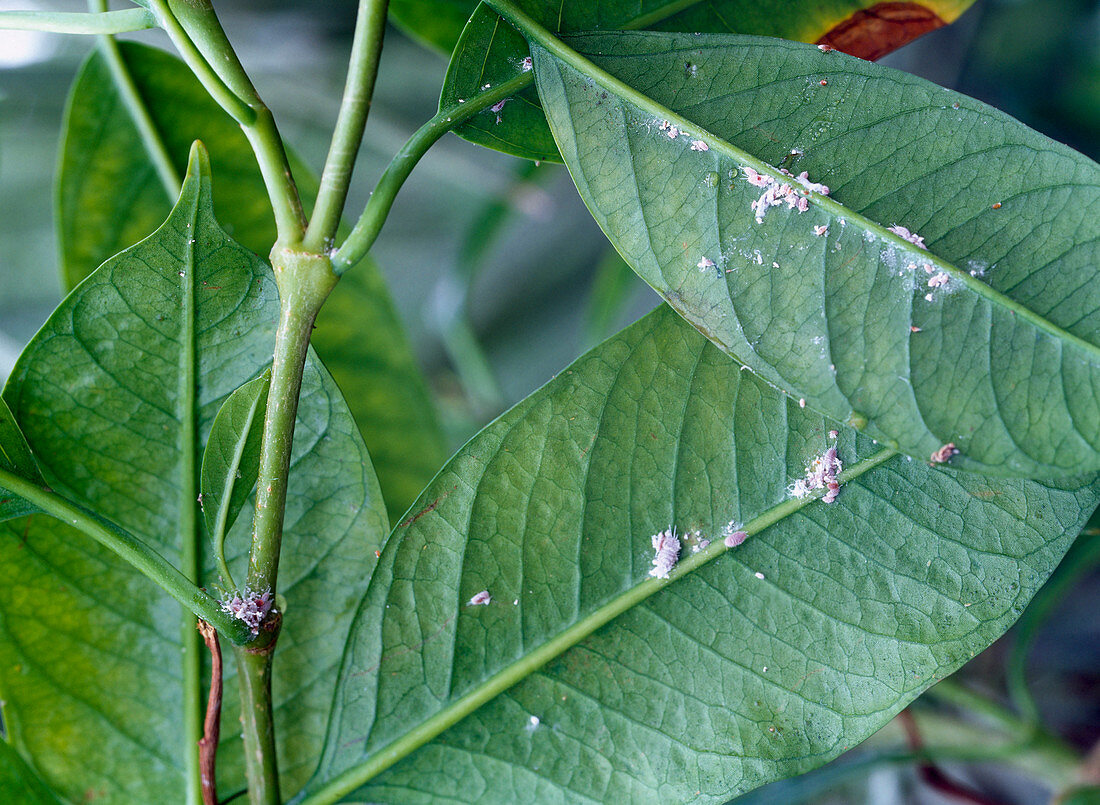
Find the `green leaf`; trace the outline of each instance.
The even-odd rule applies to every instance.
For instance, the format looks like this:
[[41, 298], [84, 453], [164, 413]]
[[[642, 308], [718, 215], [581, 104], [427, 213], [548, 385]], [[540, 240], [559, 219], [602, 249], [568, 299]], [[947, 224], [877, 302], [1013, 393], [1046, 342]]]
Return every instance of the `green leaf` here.
[[0, 793], [4, 793], [5, 801], [19, 805], [60, 805], [61, 801], [41, 780], [34, 771], [5, 740], [0, 739]]
[[[996, 473], [1040, 477], [1100, 469], [1100, 413], [1093, 390], [1100, 385], [1100, 283], [1093, 282], [1100, 253], [1100, 171], [1095, 163], [979, 102], [891, 69], [803, 45], [748, 38], [635, 33], [583, 36], [572, 41], [593, 61], [535, 50], [539, 89], [569, 168], [587, 206], [616, 247], [640, 275], [716, 344], [763, 377], [831, 417], [867, 427], [870, 434], [922, 461], [948, 442], [961, 448], [960, 466]], [[764, 191], [744, 178], [754, 168], [795, 187], [806, 213], [781, 205], [755, 214], [752, 206]], [[830, 198], [811, 193], [767, 164], [786, 164], [833, 189]], [[896, 223], [924, 235], [929, 252], [886, 229]], [[687, 59], [698, 69], [691, 77], [672, 69]]]
[[[476, 436], [447, 465], [387, 542], [348, 644], [321, 767], [304, 801], [316, 805], [357, 788], [356, 800], [388, 802], [468, 801], [723, 802], [735, 794], [821, 764], [874, 732], [929, 685], [954, 670], [1003, 633], [1055, 566], [1100, 498], [1100, 482], [1042, 483], [937, 470], [874, 445], [870, 439], [799, 406], [729, 359], [668, 308], [661, 308], [589, 353]], [[831, 429], [846, 470], [835, 502], [791, 498], [787, 486], [832, 443]], [[689, 538], [669, 581], [650, 577], [653, 535], [671, 526]], [[722, 539], [730, 522], [746, 524], [747, 543], [727, 550]], [[483, 589], [493, 598], [486, 607], [467, 603]], [[697, 535], [712, 541], [692, 554]]]
[[[52, 486], [138, 535], [199, 583], [213, 588], [218, 578], [210, 557], [196, 568], [203, 542], [197, 496], [202, 443], [225, 399], [269, 364], [279, 305], [271, 269], [221, 230], [212, 214], [209, 166], [199, 146], [179, 202], [164, 225], [150, 237], [105, 263], [68, 296], [26, 348], [3, 393]], [[204, 706], [204, 652], [191, 616], [114, 555], [53, 519], [38, 515], [0, 528], [0, 559], [7, 580], [0, 588], [0, 697], [4, 702], [3, 718], [14, 745], [63, 796], [78, 801], [89, 788], [118, 803], [179, 802], [196, 782], [193, 751]], [[305, 371], [289, 488], [280, 591], [288, 602], [274, 668], [277, 728], [289, 738], [281, 744], [281, 771], [287, 792], [293, 791], [315, 766], [343, 639], [388, 526], [366, 449], [337, 388], [314, 356]], [[243, 787], [235, 682], [230, 668], [226, 681], [219, 773], [227, 792]], [[240, 570], [247, 558], [249, 518], [240, 518], [227, 543], [239, 550], [229, 563]]]
[[[240, 387], [229, 396], [214, 419], [204, 450], [200, 475], [200, 504], [208, 536], [213, 542], [216, 560], [224, 562], [224, 538], [255, 487], [259, 470], [261, 447], [270, 381], [270, 370], [265, 370], [262, 375]], [[224, 566], [220, 568], [223, 584], [232, 584], [232, 576]]]
[[[345, 276], [326, 304], [313, 342], [341, 386], [370, 451], [392, 517], [404, 511], [446, 458], [447, 450], [431, 399], [377, 264], [368, 258]], [[57, 216], [64, 277], [71, 288], [104, 260], [148, 234], [164, 220], [174, 199], [164, 189], [130, 111], [123, 103], [103, 53], [95, 52], [84, 65], [74, 85], [68, 105], [59, 171]], [[167, 155], [178, 171], [185, 169], [190, 144], [197, 139], [209, 146], [216, 185], [214, 199], [216, 214], [234, 240], [266, 256], [276, 238], [274, 220], [257, 163], [239, 125], [220, 109], [185, 65], [170, 54], [138, 44], [119, 43], [122, 58]], [[316, 194], [316, 179], [292, 154], [292, 166], [305, 202]], [[391, 425], [415, 434], [406, 451], [400, 448]]]
[[[553, 32], [569, 32], [642, 28], [695, 33], [733, 33], [763, 35], [809, 42], [827, 42], [863, 58], [878, 58], [926, 32], [956, 19], [974, 0], [930, 0], [917, 4], [884, 4], [908, 8], [885, 8], [875, 0], [820, 0], [793, 3], [789, 0], [711, 0], [688, 2], [673, 0], [612, 0], [596, 3], [584, 0], [517, 0], [514, 4]], [[471, 98], [487, 84], [495, 85], [514, 77], [528, 51], [526, 41], [484, 4], [469, 3], [471, 11], [478, 5], [454, 48], [440, 102], [441, 109]], [[484, 113], [455, 130], [458, 134], [474, 143], [529, 159], [561, 161], [534, 89], [527, 89], [497, 113]], [[674, 66], [677, 73], [691, 70], [692, 65], [685, 61]]]
[[[0, 398], [0, 468], [16, 474], [39, 485], [45, 484], [33, 455], [13, 415], [5, 402]], [[0, 522], [39, 511], [37, 507], [16, 496], [0, 488]]]

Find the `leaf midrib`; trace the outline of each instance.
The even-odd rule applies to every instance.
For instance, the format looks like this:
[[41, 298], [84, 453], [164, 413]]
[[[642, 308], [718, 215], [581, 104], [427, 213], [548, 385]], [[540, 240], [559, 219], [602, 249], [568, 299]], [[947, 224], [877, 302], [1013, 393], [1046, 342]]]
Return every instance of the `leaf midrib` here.
[[[682, 558], [670, 572], [668, 580], [647, 578], [622, 592], [516, 661], [498, 671], [475, 688], [375, 752], [365, 761], [342, 772], [297, 805], [321, 805], [334, 802], [392, 766], [489, 701], [507, 690], [602, 627], [676, 581], [731, 550], [720, 540], [714, 540], [707, 548]], [[806, 498], [789, 498], [771, 507], [744, 525], [743, 530], [751, 536], [763, 531], [818, 500], [822, 492]], [[842, 486], [869, 472], [899, 454], [896, 450], [885, 448], [845, 469], [838, 478]]]
[[[180, 559], [180, 571], [194, 583], [199, 584], [200, 531], [196, 508], [200, 483], [198, 472], [199, 442], [196, 404], [197, 382], [195, 270], [195, 242], [198, 237], [200, 206], [205, 187], [201, 180], [187, 209], [182, 266], [180, 274], [181, 302], [178, 403], [180, 422], [179, 446], [180, 454], [180, 492], [178, 500]], [[199, 705], [202, 693], [200, 639], [194, 614], [181, 607], [181, 632], [184, 693], [183, 698], [183, 731], [186, 784], [189, 802], [199, 802], [199, 765], [198, 742], [203, 735], [202, 714]]]
[[[727, 157], [782, 182], [789, 180], [774, 167], [750, 154], [741, 150], [687, 118], [665, 107], [606, 72], [529, 19], [529, 28], [526, 22], [523, 27], [536, 46], [613, 93], [621, 103], [625, 101], [658, 118], [667, 120], [681, 130], [685, 127], [698, 139], [704, 139], [710, 147]], [[904, 253], [949, 274], [953, 280], [1000, 309], [1009, 311], [1057, 339], [1075, 346], [1100, 361], [1100, 347], [1060, 327], [1049, 320], [1001, 293], [930, 251], [920, 249], [892, 232], [886, 227], [863, 216], [830, 197], [812, 193], [808, 197], [810, 202], [823, 208], [830, 214], [867, 231]]]

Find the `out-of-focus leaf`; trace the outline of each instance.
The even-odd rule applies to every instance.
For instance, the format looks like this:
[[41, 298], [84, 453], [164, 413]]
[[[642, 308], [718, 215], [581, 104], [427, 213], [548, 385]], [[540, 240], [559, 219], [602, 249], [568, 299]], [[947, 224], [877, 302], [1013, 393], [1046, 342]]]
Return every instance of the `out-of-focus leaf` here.
[[[307, 788], [319, 804], [356, 790], [355, 801], [616, 802], [724, 802], [741, 791], [818, 766], [873, 733], [922, 691], [1001, 635], [1055, 566], [1100, 497], [1100, 484], [1078, 480], [1047, 484], [937, 470], [872, 444], [865, 436], [804, 409], [737, 365], [667, 308], [662, 308], [590, 352], [476, 436], [451, 460], [388, 540], [352, 631], [320, 769]], [[792, 497], [787, 486], [834, 443], [848, 473], [834, 503]], [[667, 581], [655, 578], [653, 535], [671, 526], [681, 535], [681, 554]], [[732, 520], [752, 534], [741, 547], [723, 547]], [[492, 598], [485, 606], [473, 606], [482, 590]]]
[[[920, 35], [955, 20], [974, 0], [926, 0], [920, 3], [886, 3], [863, 0], [708, 0], [690, 3], [663, 0], [612, 0], [595, 3], [587, 0], [516, 0], [515, 5], [552, 31], [565, 32], [652, 29], [677, 32], [754, 34], [811, 42], [824, 42], [863, 58], [878, 58]], [[471, 98], [487, 85], [496, 85], [515, 76], [529, 52], [524, 39], [487, 7], [470, 2], [473, 15], [454, 48], [440, 102], [441, 109]], [[532, 160], [561, 160], [533, 88], [522, 92], [496, 113], [486, 112], [455, 130], [461, 136], [478, 144]], [[676, 64], [676, 72], [692, 72], [691, 62]]]
[[609, 249], [596, 268], [588, 303], [586, 322], [586, 340], [591, 347], [612, 335], [615, 322], [620, 317], [636, 291], [641, 287], [631, 267], [613, 249]]
[[[714, 342], [763, 377], [831, 417], [867, 427], [872, 435], [922, 461], [950, 442], [963, 452], [954, 462], [989, 473], [1040, 477], [1100, 469], [1100, 414], [1094, 390], [1100, 386], [1100, 217], [1100, 168], [1090, 160], [974, 100], [889, 68], [799, 44], [754, 38], [648, 33], [584, 35], [571, 41], [591, 59], [575, 66], [536, 48], [539, 90], [576, 185], [597, 222], [638, 273]], [[770, 166], [786, 163], [833, 189], [827, 198]], [[929, 250], [918, 246], [886, 227], [899, 224], [922, 234]], [[675, 69], [687, 60], [697, 69], [691, 76]], [[751, 183], [757, 169], [772, 177]]]
[[[180, 200], [167, 221], [152, 236], [103, 264], [69, 295], [23, 352], [3, 393], [50, 482], [67, 496], [137, 534], [200, 585], [213, 586], [218, 578], [210, 563], [197, 568], [201, 545], [198, 463], [204, 436], [228, 395], [268, 366], [279, 307], [273, 275], [265, 263], [223, 233], [212, 214], [209, 164], [198, 146]], [[193, 750], [206, 700], [200, 696], [201, 662], [205, 655], [191, 616], [118, 557], [55, 520], [38, 515], [0, 527], [0, 558], [6, 581], [0, 588], [0, 698], [4, 700], [3, 720], [14, 745], [63, 796], [78, 802], [89, 789], [116, 803], [178, 802], [198, 783]], [[343, 640], [388, 526], [369, 456], [337, 387], [312, 355], [303, 381], [287, 507], [279, 588], [288, 602], [273, 669], [277, 728], [294, 739], [281, 742], [280, 770], [287, 790], [292, 792], [315, 767]], [[244, 786], [234, 678], [231, 668], [226, 682], [219, 773], [229, 791]], [[236, 568], [247, 560], [249, 521], [242, 517], [228, 543], [239, 547]]]
[[[27, 443], [6, 403], [0, 398], [0, 468], [18, 475], [23, 478], [39, 484], [45, 484], [40, 471]], [[0, 487], [0, 522], [38, 511], [38, 508], [15, 496]]]
[[[346, 275], [330, 297], [316, 335], [318, 350], [340, 385], [370, 450], [388, 507], [394, 518], [404, 511], [446, 458], [446, 449], [431, 399], [379, 269], [369, 258]], [[58, 178], [58, 224], [64, 277], [70, 288], [104, 260], [150, 233], [167, 216], [171, 202], [130, 114], [120, 98], [103, 55], [97, 52], [85, 63], [70, 95]], [[229, 234], [251, 250], [266, 256], [275, 240], [275, 225], [261, 174], [241, 128], [219, 108], [183, 62], [164, 52], [133, 43], [120, 43], [121, 55], [170, 158], [182, 172], [191, 142], [197, 139], [208, 145], [215, 182], [215, 211]], [[316, 179], [297, 160], [292, 163], [304, 200], [311, 201], [316, 191]]]
[[1074, 789], [1061, 795], [1054, 801], [1058, 805], [1100, 805], [1100, 786], [1084, 786]]
[[399, 317], [391, 302], [383, 276], [370, 258], [344, 275], [321, 310], [312, 342], [345, 395], [375, 464], [390, 519], [396, 522], [446, 460], [447, 450], [430, 393], [424, 382]]
[[[164, 222], [175, 200], [161, 181], [141, 135], [119, 93], [103, 54], [97, 50], [86, 60], [73, 85], [66, 110], [57, 178], [57, 224], [63, 281], [69, 290], [107, 259], [147, 236]], [[135, 43], [120, 43], [121, 56], [174, 168], [183, 175], [192, 141], [202, 140], [209, 149], [213, 174], [217, 177], [215, 211], [226, 232], [239, 243], [258, 254], [267, 255], [275, 239], [274, 220], [256, 160], [238, 124], [216, 104], [187, 67], [170, 53]]]

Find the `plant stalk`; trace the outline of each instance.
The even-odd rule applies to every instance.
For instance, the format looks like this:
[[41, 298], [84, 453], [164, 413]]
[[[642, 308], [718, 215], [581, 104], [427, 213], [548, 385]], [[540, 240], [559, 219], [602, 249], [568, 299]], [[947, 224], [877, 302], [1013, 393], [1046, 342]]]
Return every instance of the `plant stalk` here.
[[530, 74], [526, 72], [482, 92], [464, 103], [442, 110], [417, 130], [393, 158], [385, 170], [352, 232], [332, 257], [334, 272], [341, 274], [364, 258], [379, 234], [398, 192], [416, 165], [432, 145], [448, 132], [466, 120], [498, 103], [511, 97], [531, 83]]
[[[280, 292], [281, 306], [262, 441], [247, 588], [253, 594], [269, 593], [273, 601], [275, 596], [294, 429], [302, 381], [313, 324], [320, 307], [337, 280], [327, 258], [277, 245], [270, 255]], [[276, 805], [279, 801], [275, 736], [271, 692], [271, 663], [281, 624], [281, 614], [274, 609], [251, 646], [236, 651], [249, 796], [252, 805]]]
[[277, 244], [270, 255], [281, 297], [281, 312], [275, 345], [258, 474], [253, 540], [248, 576], [248, 587], [255, 592], [269, 591], [275, 593], [293, 436], [302, 378], [314, 321], [321, 306], [337, 280], [328, 258]]
[[346, 84], [330, 148], [323, 171], [316, 203], [303, 243], [305, 249], [316, 252], [326, 252], [331, 249], [346, 199], [350, 180], [370, 109], [382, 47], [389, 0], [360, 0]]
[[90, 13], [72, 12], [24, 11], [0, 11], [0, 30], [29, 30], [53, 33], [74, 34], [107, 35], [149, 29], [157, 26], [156, 17], [143, 7], [123, 10]]
[[152, 0], [151, 4], [162, 26], [182, 57], [216, 102], [239, 123], [255, 154], [274, 213], [279, 240], [289, 243], [298, 243], [304, 234], [306, 222], [283, 143], [271, 114], [245, 73], [208, 0]]
[[275, 642], [258, 649], [235, 646], [234, 651], [237, 663], [240, 695], [240, 712], [249, 802], [253, 805], [281, 805], [271, 694], [271, 671]]

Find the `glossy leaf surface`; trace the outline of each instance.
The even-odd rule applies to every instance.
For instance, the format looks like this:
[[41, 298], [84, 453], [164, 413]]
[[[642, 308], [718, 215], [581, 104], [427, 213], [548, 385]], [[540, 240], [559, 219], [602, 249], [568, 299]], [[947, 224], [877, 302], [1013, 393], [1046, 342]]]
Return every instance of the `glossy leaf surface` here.
[[228, 397], [215, 417], [204, 449], [200, 475], [200, 505], [208, 537], [213, 541], [216, 553], [221, 553], [225, 535], [254, 489], [259, 471], [261, 446], [270, 381], [270, 371], [265, 371], [261, 376], [241, 386]]
[[[746, 789], [817, 766], [868, 736], [935, 680], [952, 671], [1003, 633], [1057, 563], [1097, 501], [1100, 487], [1001, 479], [934, 469], [873, 445], [871, 440], [797, 405], [740, 367], [665, 307], [594, 349], [480, 433], [445, 467], [388, 541], [352, 632], [319, 775], [307, 789], [321, 792], [310, 803], [330, 802], [366, 779], [373, 765], [403, 758], [356, 792], [354, 801], [723, 802]], [[829, 444], [833, 428], [847, 475], [835, 503], [790, 498], [787, 488]], [[671, 526], [688, 539], [669, 581], [651, 578], [652, 535]], [[740, 548], [724, 549], [722, 533], [732, 520], [752, 534]], [[469, 604], [483, 589], [492, 596], [487, 606]], [[696, 534], [712, 542], [695, 554]]]
[[[877, 58], [919, 35], [956, 19], [973, 0], [933, 0], [921, 3], [881, 3], [862, 0], [710, 0], [686, 3], [675, 0], [614, 0], [596, 3], [586, 0], [519, 0], [514, 4], [552, 31], [564, 33], [601, 30], [646, 29], [686, 32], [754, 34], [809, 42], [830, 41], [856, 55]], [[514, 76], [528, 50], [524, 39], [485, 6], [478, 6], [455, 46], [440, 104], [442, 108], [472, 97], [487, 84], [497, 84]], [[485, 113], [456, 130], [464, 139], [533, 160], [560, 160], [535, 92], [529, 88], [503, 107], [499, 114]], [[911, 22], [907, 25], [891, 25], [885, 21], [894, 13]], [[690, 70], [689, 63], [680, 63], [677, 70]], [[846, 31], [842, 38], [831, 34]], [[424, 0], [415, 0], [423, 10]]]
[[[22, 354], [3, 393], [53, 487], [137, 534], [183, 571], [193, 575], [203, 541], [198, 500], [198, 464], [205, 435], [227, 396], [267, 367], [278, 313], [277, 289], [268, 266], [221, 231], [212, 215], [209, 165], [197, 147], [189, 179], [169, 219], [152, 236], [103, 264], [62, 303]], [[64, 796], [78, 801], [89, 788], [116, 803], [182, 802], [189, 772], [185, 759], [194, 739], [188, 730], [206, 706], [200, 691], [203, 650], [190, 615], [111, 553], [52, 519], [40, 515], [6, 525], [0, 533], [0, 560], [8, 574], [0, 592], [0, 685], [4, 722], [16, 747], [34, 760], [42, 776]], [[342, 642], [388, 524], [366, 450], [336, 386], [314, 357], [305, 372], [288, 498], [280, 590], [293, 605], [286, 612], [274, 669], [277, 726], [295, 738], [281, 744], [283, 782], [291, 792], [315, 764]], [[229, 791], [243, 784], [236, 707], [236, 681], [226, 679], [220, 772]], [[240, 518], [228, 542], [239, 554], [247, 550], [250, 518]], [[217, 578], [208, 560], [196, 579], [213, 589]], [[244, 555], [230, 560], [242, 578]]]
[[[369, 448], [392, 516], [400, 516], [447, 456], [432, 402], [377, 264], [367, 259], [344, 278], [328, 301], [314, 340], [341, 387]], [[77, 79], [69, 101], [59, 175], [57, 215], [64, 276], [70, 288], [104, 260], [152, 232], [167, 216], [171, 203], [130, 113], [122, 102], [103, 57], [98, 51], [88, 60]], [[178, 171], [183, 172], [192, 140], [201, 140], [209, 147], [215, 181], [214, 210], [230, 235], [247, 248], [266, 256], [276, 238], [274, 220], [255, 158], [239, 126], [217, 106], [183, 63], [165, 52], [132, 43], [120, 43], [123, 59], [166, 151]], [[309, 169], [291, 159], [302, 195], [309, 202], [317, 190]]]
[[[583, 72], [540, 49], [536, 53], [539, 89], [574, 180], [596, 221], [639, 274], [714, 342], [777, 386], [833, 417], [867, 426], [870, 433], [923, 461], [946, 443], [957, 444], [965, 467], [1036, 477], [1100, 469], [1100, 414], [1094, 390], [1100, 386], [1100, 323], [1095, 270], [1100, 263], [1100, 170], [1094, 162], [982, 104], [898, 71], [807, 46], [768, 40], [638, 33], [583, 36], [573, 42], [624, 82], [620, 83], [589, 62]], [[755, 168], [768, 173], [806, 207], [805, 213], [781, 204], [762, 213], [752, 207], [765, 192], [745, 178]], [[827, 199], [765, 164], [785, 165], [832, 189]], [[924, 237], [927, 251], [889, 230], [902, 224]], [[697, 66], [692, 76], [676, 68], [687, 60]]]
[[[41, 485], [44, 481], [33, 456], [19, 427], [6, 403], [0, 398], [0, 468]], [[0, 485], [0, 521], [14, 518], [37, 511], [37, 507], [6, 491]]]

